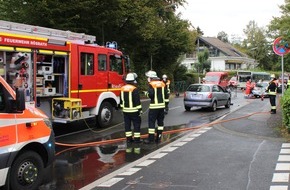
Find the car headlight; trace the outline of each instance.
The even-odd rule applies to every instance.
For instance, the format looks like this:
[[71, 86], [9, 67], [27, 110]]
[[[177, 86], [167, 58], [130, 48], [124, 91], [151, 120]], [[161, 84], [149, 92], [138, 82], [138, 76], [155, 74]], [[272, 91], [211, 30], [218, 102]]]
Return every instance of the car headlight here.
[[47, 118], [44, 118], [44, 121], [47, 126], [51, 129], [52, 129], [52, 125], [51, 121]]

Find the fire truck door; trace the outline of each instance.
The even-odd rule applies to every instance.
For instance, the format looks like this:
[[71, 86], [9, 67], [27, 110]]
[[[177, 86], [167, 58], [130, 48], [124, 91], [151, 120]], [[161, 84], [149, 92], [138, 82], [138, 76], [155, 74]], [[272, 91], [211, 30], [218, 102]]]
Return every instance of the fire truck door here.
[[119, 88], [124, 85], [124, 83], [123, 76], [125, 72], [124, 69], [125, 69], [124, 64], [123, 66], [124, 60], [123, 62], [121, 56], [114, 54], [109, 56], [109, 75], [108, 88], [111, 89], [115, 90]]
[[[97, 55], [94, 51], [93, 47], [80, 46], [79, 49], [79, 64], [77, 79], [78, 83], [77, 84], [77, 95], [73, 95], [73, 97], [80, 98], [82, 99], [82, 104], [85, 106], [95, 106], [96, 104], [96, 93], [98, 93], [97, 80], [98, 82], [97, 67]], [[77, 77], [73, 75], [72, 77]]]

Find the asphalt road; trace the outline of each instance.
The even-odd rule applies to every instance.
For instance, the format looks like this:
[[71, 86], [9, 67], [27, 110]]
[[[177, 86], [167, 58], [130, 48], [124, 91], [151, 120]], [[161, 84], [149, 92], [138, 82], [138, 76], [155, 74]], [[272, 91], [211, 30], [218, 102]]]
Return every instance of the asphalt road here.
[[[246, 134], [245, 129], [237, 127], [232, 133], [228, 133], [225, 126], [219, 127], [208, 131], [200, 137], [189, 143], [179, 148], [178, 151], [171, 152], [167, 159], [159, 159], [157, 165], [150, 169], [149, 167], [139, 172], [137, 176], [133, 175], [114, 186], [108, 187], [111, 189], [125, 189], [129, 187], [136, 189], [164, 188], [165, 189], [254, 189], [249, 185], [244, 185], [244, 178], [240, 183], [238, 176], [234, 176], [240, 171], [245, 171], [258, 147], [266, 145], [267, 150], [275, 149], [275, 152], [281, 144], [279, 141], [274, 144], [268, 145], [266, 141], [261, 142], [259, 133], [250, 140], [242, 135], [236, 135], [236, 132]], [[64, 147], [58, 147], [58, 151], [56, 161], [52, 170], [51, 179], [39, 189], [102, 189], [103, 187], [96, 187], [96, 184], [101, 184], [102, 180], [110, 180], [118, 170], [122, 171], [136, 162], [140, 162], [153, 154], [156, 156], [164, 151], [164, 148], [172, 147], [171, 143], [185, 144], [183, 140], [187, 138], [192, 133], [199, 133], [198, 129], [207, 124], [232, 113], [250, 113], [253, 108], [247, 110], [244, 106], [250, 104], [252, 100], [244, 99], [242, 93], [233, 94], [233, 104], [230, 109], [220, 108], [215, 112], [198, 109], [193, 109], [189, 112], [185, 112], [182, 97], [173, 97], [170, 102], [170, 110], [165, 119], [165, 132], [182, 129], [194, 129], [182, 133], [168, 134], [163, 135], [162, 143], [151, 146], [146, 145], [128, 146], [123, 140], [117, 143], [98, 146], [86, 146], [70, 148]], [[84, 130], [80, 132], [75, 132], [69, 135], [62, 135], [57, 138], [57, 142], [72, 143], [80, 143], [120, 138], [125, 136], [122, 121], [122, 116], [119, 112], [120, 122], [106, 129], [100, 129]], [[147, 112], [148, 102], [144, 101], [143, 104], [142, 126], [143, 130], [142, 134], [147, 133]], [[263, 168], [277, 157], [276, 151], [269, 159], [269, 161], [264, 163], [261, 171], [257, 170], [257, 175], [263, 174]], [[253, 107], [269, 106], [267, 98], [264, 102], [257, 100], [253, 100], [260, 104]], [[249, 152], [249, 157], [245, 159], [239, 154], [245, 151]], [[143, 176], [146, 176], [146, 182], [139, 183]], [[190, 184], [184, 182], [189, 180], [194, 182]], [[127, 185], [131, 183], [138, 184], [135, 186]], [[271, 168], [266, 175], [271, 175]], [[244, 174], [240, 177], [250, 177]], [[154, 175], [150, 175], [152, 169]], [[259, 182], [264, 183], [263, 178]], [[87, 185], [94, 183], [92, 187]], [[215, 179], [212, 174], [217, 175]]]

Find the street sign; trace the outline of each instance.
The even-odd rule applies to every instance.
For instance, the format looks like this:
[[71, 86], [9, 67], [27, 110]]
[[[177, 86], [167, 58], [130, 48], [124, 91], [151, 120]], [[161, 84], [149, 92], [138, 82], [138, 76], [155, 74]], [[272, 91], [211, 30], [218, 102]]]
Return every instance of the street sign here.
[[280, 56], [282, 56], [290, 52], [290, 48], [289, 47], [288, 42], [287, 42], [283, 39], [281, 38], [283, 37], [279, 37], [275, 39], [273, 43], [273, 50], [275, 53], [276, 54]]

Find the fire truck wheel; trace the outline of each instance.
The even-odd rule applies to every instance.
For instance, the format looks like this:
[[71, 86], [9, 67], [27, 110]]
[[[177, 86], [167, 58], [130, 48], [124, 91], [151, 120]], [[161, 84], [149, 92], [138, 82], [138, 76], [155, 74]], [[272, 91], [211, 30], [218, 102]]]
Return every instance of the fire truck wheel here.
[[100, 107], [99, 112], [97, 117], [98, 123], [100, 127], [106, 127], [111, 124], [113, 117], [113, 106], [108, 102], [103, 102]]
[[32, 151], [26, 151], [17, 157], [12, 165], [11, 171], [9, 177], [10, 185], [11, 189], [16, 190], [36, 190], [41, 184], [43, 179], [44, 165], [40, 155]]

